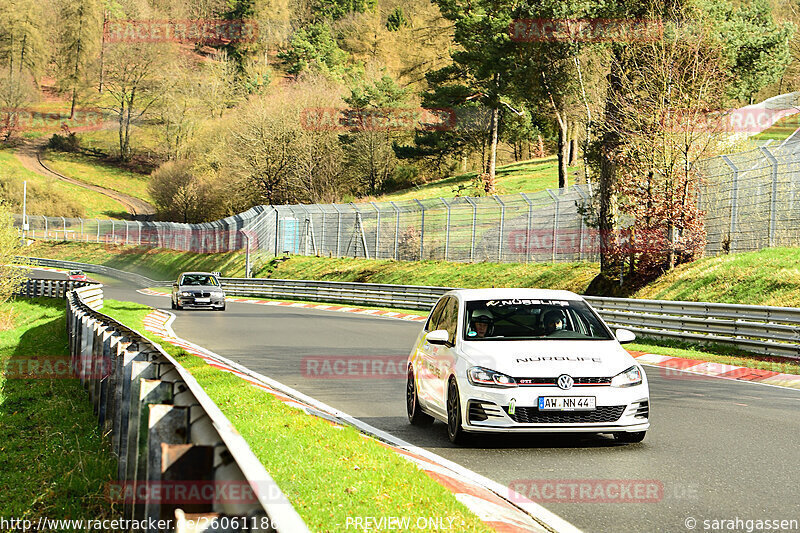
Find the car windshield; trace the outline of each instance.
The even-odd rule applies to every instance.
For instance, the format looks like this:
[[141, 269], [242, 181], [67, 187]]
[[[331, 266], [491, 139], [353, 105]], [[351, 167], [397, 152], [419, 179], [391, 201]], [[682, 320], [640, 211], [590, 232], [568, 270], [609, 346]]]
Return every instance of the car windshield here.
[[180, 285], [185, 286], [217, 286], [218, 282], [214, 276], [202, 274], [188, 274], [183, 276]]
[[521, 299], [498, 299], [496, 300], [479, 300], [466, 302], [464, 339], [469, 341], [490, 340], [542, 340], [563, 339], [586, 340], [609, 340], [613, 338], [597, 316], [585, 302], [578, 300]]
[[73, 275], [83, 275], [83, 272], [78, 270], [73, 270], [75, 271], [71, 271], [70, 270], [69, 275], [75, 276]]

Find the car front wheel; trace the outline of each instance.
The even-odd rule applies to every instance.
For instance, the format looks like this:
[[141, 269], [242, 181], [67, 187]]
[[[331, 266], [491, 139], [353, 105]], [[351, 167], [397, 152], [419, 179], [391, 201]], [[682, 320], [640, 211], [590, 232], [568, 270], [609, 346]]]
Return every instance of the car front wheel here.
[[409, 369], [407, 380], [407, 412], [409, 421], [412, 425], [423, 426], [427, 426], [433, 423], [434, 419], [429, 415], [423, 412], [420, 408], [417, 395], [414, 374], [412, 369]]
[[448, 436], [451, 442], [455, 444], [463, 443], [465, 437], [463, 428], [462, 427], [461, 416], [460, 397], [455, 379], [451, 378], [448, 389], [447, 404], [447, 420]]

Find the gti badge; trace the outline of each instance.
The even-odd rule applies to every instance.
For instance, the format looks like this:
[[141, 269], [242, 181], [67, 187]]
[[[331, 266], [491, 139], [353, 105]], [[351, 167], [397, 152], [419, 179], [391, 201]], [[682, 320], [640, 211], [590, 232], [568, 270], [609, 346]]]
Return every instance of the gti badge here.
[[574, 384], [573, 378], [568, 375], [564, 374], [559, 376], [557, 380], [557, 384], [560, 389], [564, 390], [568, 390], [572, 388]]

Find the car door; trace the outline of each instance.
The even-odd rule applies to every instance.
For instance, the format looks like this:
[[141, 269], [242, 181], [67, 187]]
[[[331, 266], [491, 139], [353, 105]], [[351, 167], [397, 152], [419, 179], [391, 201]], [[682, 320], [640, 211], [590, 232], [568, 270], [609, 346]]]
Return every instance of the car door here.
[[431, 352], [431, 365], [433, 375], [431, 379], [431, 394], [434, 398], [432, 408], [446, 414], [446, 401], [448, 382], [451, 370], [455, 364], [456, 353], [455, 348], [458, 319], [458, 299], [454, 297], [449, 297], [442, 311], [437, 327], [447, 331], [449, 335], [449, 345], [436, 345]]
[[417, 384], [417, 389], [418, 397], [423, 405], [430, 405], [433, 399], [432, 392], [432, 381], [434, 377], [432, 370], [432, 361], [433, 351], [436, 346], [429, 343], [425, 338], [426, 334], [437, 329], [445, 306], [449, 298], [444, 296], [435, 305], [424, 328], [423, 335], [417, 347], [416, 359], [414, 363], [414, 367]]

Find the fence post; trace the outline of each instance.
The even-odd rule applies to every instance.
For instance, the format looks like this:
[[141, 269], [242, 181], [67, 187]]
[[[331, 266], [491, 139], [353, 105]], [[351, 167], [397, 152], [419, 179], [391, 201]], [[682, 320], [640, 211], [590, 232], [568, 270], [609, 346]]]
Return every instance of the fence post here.
[[502, 246], [504, 227], [505, 209], [505, 205], [498, 195], [494, 194], [494, 198], [500, 206], [501, 210], [498, 244], [498, 262], [502, 262]]
[[96, 242], [99, 243], [100, 241], [100, 220], [97, 218], [95, 218], [95, 219], [97, 223]]
[[379, 259], [379, 251], [381, 218], [381, 214], [380, 210], [377, 206], [374, 201], [370, 202], [372, 206], [376, 212], [376, 226], [375, 245], [375, 249], [373, 257], [376, 259]]
[[80, 228], [81, 238], [85, 240], [84, 237], [84, 226], [83, 219], [79, 217], [80, 223]]
[[451, 209], [451, 206], [444, 198], [440, 197], [440, 201], [445, 205], [447, 210], [446, 219], [446, 226], [445, 230], [446, 234], [445, 245], [444, 260], [448, 261], [449, 246], [450, 238]]
[[420, 240], [420, 260], [424, 260], [424, 237], [425, 215], [425, 206], [417, 199], [413, 199], [417, 203], [421, 210], [421, 217]]
[[324, 209], [320, 205], [320, 209], [322, 213], [321, 237], [320, 240], [320, 255], [324, 256], [325, 233], [326, 225], [326, 213]]
[[138, 245], [141, 245], [141, 238], [142, 224], [141, 222], [137, 220], [136, 222], [137, 224], [137, 239]]
[[394, 202], [390, 200], [390, 203], [396, 212], [395, 234], [394, 241], [394, 253], [393, 255], [395, 260], [398, 260], [398, 242], [399, 236], [400, 214], [400, 210]]
[[738, 199], [738, 186], [739, 170], [729, 158], [727, 155], [721, 156], [723, 160], [731, 169], [733, 173], [731, 196], [731, 210], [729, 234], [729, 251], [734, 252], [735, 237], [736, 235], [735, 230], [737, 221]]
[[44, 221], [44, 230], [45, 234], [44, 238], [47, 239], [49, 238], [48, 229], [48, 223], [47, 218], [46, 216], [42, 216], [42, 217]]
[[477, 210], [477, 206], [473, 200], [469, 197], [464, 197], [467, 202], [471, 205], [473, 209], [472, 226], [471, 243], [470, 250], [470, 262], [474, 261], [474, 255], [476, 235]]
[[556, 195], [550, 189], [546, 189], [547, 193], [550, 195], [554, 202], [554, 216], [552, 238], [552, 262], [555, 263], [556, 261], [556, 248], [558, 227], [559, 209], [559, 201]]
[[61, 216], [63, 217], [60, 217], [62, 221], [63, 231], [63, 238], [62, 240], [66, 241], [67, 239], [67, 234], [65, 217]]
[[778, 170], [778, 164], [777, 160], [767, 147], [761, 147], [761, 150], [772, 165], [772, 179], [770, 203], [769, 247], [774, 247], [776, 227], [776, 213]]
[[342, 214], [339, 208], [332, 202], [332, 207], [336, 210], [337, 214], [337, 222], [336, 245], [336, 257], [340, 257], [340, 247], [341, 237], [340, 239], [341, 231], [341, 218]]
[[529, 262], [530, 258], [530, 242], [532, 227], [532, 219], [533, 205], [526, 193], [520, 193], [522, 197], [526, 202], [528, 206], [528, 211], [526, 231], [525, 244], [525, 251], [524, 253], [526, 262]]
[[[579, 261], [583, 260], [584, 234], [584, 222], [583, 217], [579, 215], [579, 257], [578, 255]], [[582, 198], [583, 200], [587, 200], [588, 198], [584, 193], [581, 187], [574, 185], [574, 188]]]

